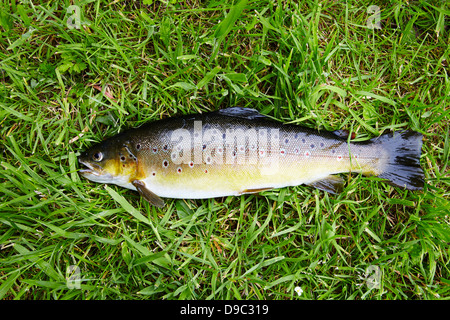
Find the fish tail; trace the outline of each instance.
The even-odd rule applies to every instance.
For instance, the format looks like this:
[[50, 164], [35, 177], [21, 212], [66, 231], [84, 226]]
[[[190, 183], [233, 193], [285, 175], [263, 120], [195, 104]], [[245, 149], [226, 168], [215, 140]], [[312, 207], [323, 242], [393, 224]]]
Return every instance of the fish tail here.
[[381, 144], [382, 148], [387, 152], [387, 161], [385, 164], [381, 174], [377, 174], [379, 178], [387, 179], [389, 184], [405, 188], [411, 190], [419, 190], [423, 188], [424, 184], [424, 173], [420, 165], [420, 161], [422, 142], [422, 134], [409, 130], [400, 132], [388, 133], [383, 135], [378, 138], [373, 139], [375, 144]]

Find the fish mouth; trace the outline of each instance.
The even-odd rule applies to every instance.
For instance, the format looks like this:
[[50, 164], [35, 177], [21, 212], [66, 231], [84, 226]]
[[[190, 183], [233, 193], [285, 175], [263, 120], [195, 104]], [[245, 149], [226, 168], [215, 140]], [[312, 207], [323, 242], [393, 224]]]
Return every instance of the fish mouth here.
[[89, 175], [100, 176], [101, 174], [101, 167], [85, 161], [81, 160], [78, 162], [84, 166], [84, 168], [80, 169], [79, 172], [82, 176]]
[[114, 180], [114, 176], [110, 173], [105, 171], [100, 165], [86, 161], [82, 159], [79, 159], [79, 163], [84, 166], [84, 167], [79, 170], [79, 174], [85, 178], [92, 181], [99, 183], [110, 183]]

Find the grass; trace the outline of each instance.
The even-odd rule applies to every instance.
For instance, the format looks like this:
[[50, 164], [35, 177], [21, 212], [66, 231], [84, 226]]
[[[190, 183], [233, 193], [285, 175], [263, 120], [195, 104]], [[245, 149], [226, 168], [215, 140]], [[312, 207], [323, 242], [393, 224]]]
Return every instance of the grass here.
[[[6, 0], [0, 4], [0, 135], [1, 139], [0, 188], [0, 299], [446, 299], [450, 298], [449, 248], [450, 238], [449, 165], [450, 76], [449, 71], [450, 8], [442, 1], [304, 1], [238, 0], [234, 5], [226, 1], [59, 1], [26, 3]], [[413, 129], [425, 135], [421, 163], [426, 175], [426, 189], [417, 193], [388, 186], [375, 178], [346, 175], [348, 182], [342, 194], [332, 195], [304, 186], [267, 191], [262, 194], [204, 200], [167, 200], [164, 209], [152, 208], [133, 191], [88, 182], [78, 176], [77, 154], [89, 146], [128, 127], [174, 115], [209, 111], [232, 106], [252, 107], [280, 120], [328, 130], [349, 129], [362, 140], [376, 136], [387, 130]], [[369, 5], [380, 7], [380, 29], [367, 28]], [[77, 27], [76, 11], [67, 10], [70, 5], [77, 5], [81, 16]], [[376, 287], [367, 281], [380, 276]], [[300, 297], [294, 288], [302, 288]]]

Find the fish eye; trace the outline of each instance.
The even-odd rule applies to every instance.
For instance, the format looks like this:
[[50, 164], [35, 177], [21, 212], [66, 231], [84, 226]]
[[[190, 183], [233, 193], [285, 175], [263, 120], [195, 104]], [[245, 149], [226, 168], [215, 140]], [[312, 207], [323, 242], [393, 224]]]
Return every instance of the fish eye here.
[[103, 153], [101, 152], [98, 152], [94, 153], [92, 157], [94, 161], [98, 161], [97, 162], [102, 160], [103, 158]]

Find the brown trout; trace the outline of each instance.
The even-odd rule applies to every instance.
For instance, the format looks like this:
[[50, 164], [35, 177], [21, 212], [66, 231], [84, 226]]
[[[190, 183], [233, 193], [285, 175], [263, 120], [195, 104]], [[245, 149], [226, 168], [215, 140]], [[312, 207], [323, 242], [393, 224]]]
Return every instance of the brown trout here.
[[213, 112], [169, 118], [145, 124], [138, 128], [129, 130], [112, 137], [94, 146], [79, 156], [79, 162], [86, 167], [80, 170], [80, 174], [90, 180], [101, 183], [110, 183], [138, 191], [150, 203], [161, 208], [164, 204], [163, 198], [200, 199], [254, 193], [275, 188], [305, 184], [333, 193], [341, 192], [344, 181], [337, 173], [354, 172], [369, 176], [378, 176], [390, 184], [412, 190], [422, 189], [424, 176], [419, 161], [422, 143], [422, 134], [410, 130], [385, 134], [364, 142], [349, 142], [347, 138], [338, 132], [318, 131], [296, 125], [286, 124], [273, 120], [253, 109], [234, 107]]

